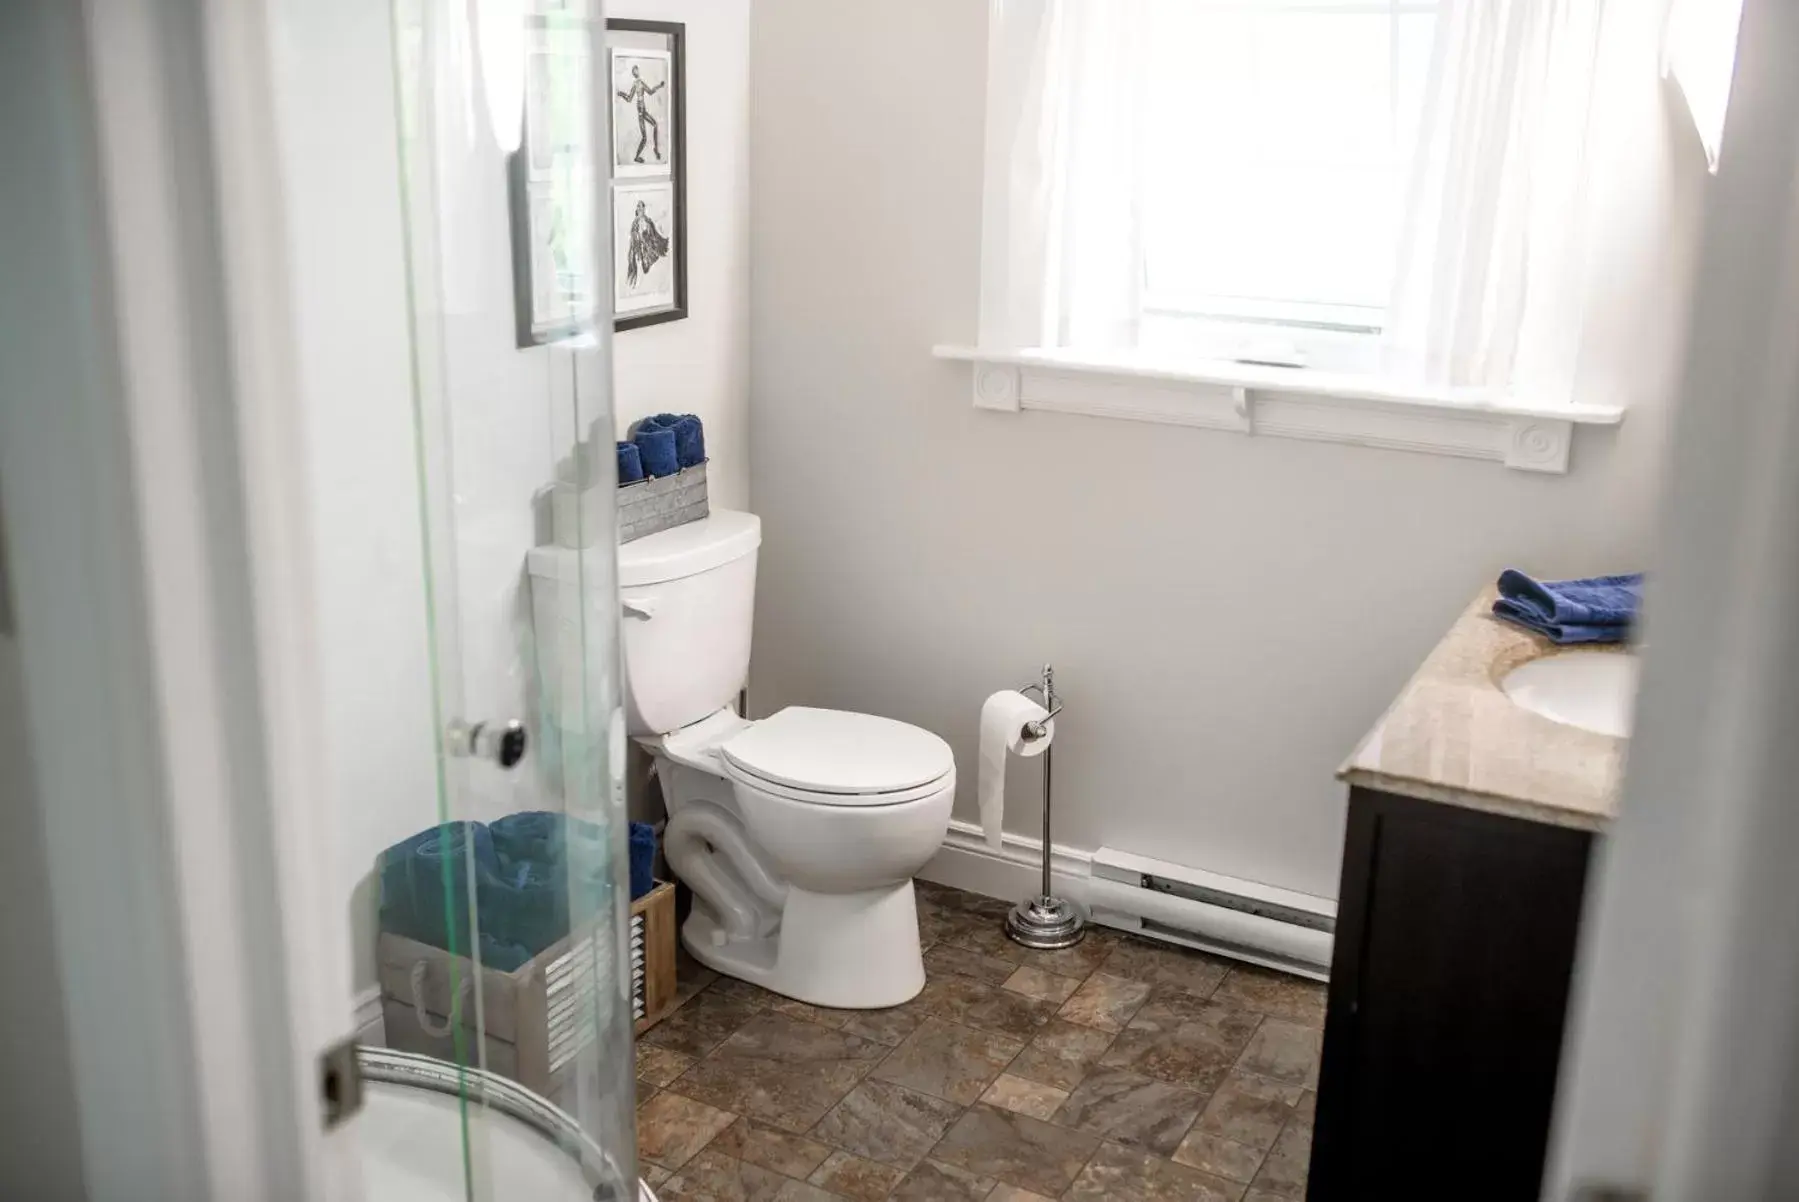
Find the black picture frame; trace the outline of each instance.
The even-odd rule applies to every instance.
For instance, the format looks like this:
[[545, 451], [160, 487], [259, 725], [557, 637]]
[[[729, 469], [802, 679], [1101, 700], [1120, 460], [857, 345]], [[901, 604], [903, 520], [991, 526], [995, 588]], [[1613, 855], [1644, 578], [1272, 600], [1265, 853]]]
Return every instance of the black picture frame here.
[[[592, 64], [592, 79], [606, 90], [594, 107], [599, 124], [594, 131], [593, 161], [605, 153], [606, 183], [595, 188], [593, 247], [608, 249], [599, 262], [602, 278], [594, 280], [594, 311], [571, 315], [567, 320], [545, 325], [536, 320], [532, 214], [531, 147], [532, 122], [528, 111], [521, 117], [523, 127], [518, 148], [508, 156], [506, 164], [514, 306], [515, 344], [524, 350], [580, 335], [591, 330], [599, 299], [598, 289], [605, 288], [609, 311], [614, 308], [621, 251], [613, 243], [619, 187], [642, 189], [665, 182], [672, 191], [671, 247], [672, 303], [651, 311], [614, 316], [614, 331], [624, 331], [683, 319], [688, 316], [686, 180], [686, 117], [685, 24], [676, 22], [608, 19], [599, 62]], [[614, 33], [647, 34], [665, 38], [669, 63], [671, 153], [667, 174], [614, 178], [612, 116], [614, 109], [611, 57]]]
[[[672, 138], [669, 179], [673, 192], [673, 304], [648, 312], [614, 317], [614, 330], [620, 332], [681, 320], [688, 316], [686, 167], [687, 147], [687, 108], [684, 23], [626, 19], [607, 19], [607, 60], [604, 78], [607, 84], [607, 154], [611, 154], [613, 100], [610, 55], [614, 33], [652, 34], [667, 39], [671, 61], [669, 89], [673, 97], [671, 124]], [[612, 178], [608, 189], [607, 230], [609, 239], [614, 228], [613, 205], [619, 188], [639, 185], [643, 180]], [[621, 248], [612, 246], [607, 287], [615, 289]]]

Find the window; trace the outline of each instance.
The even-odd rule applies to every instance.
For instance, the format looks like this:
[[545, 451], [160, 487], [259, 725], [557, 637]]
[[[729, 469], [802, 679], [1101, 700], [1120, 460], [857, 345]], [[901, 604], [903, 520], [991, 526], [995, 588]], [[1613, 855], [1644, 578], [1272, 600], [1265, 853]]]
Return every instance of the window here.
[[1372, 369], [1377, 362], [1415, 136], [1429, 72], [1438, 5], [1420, 0], [1148, 0], [1142, 198], [1144, 272], [1140, 346], [1208, 358], [1271, 362], [1343, 370]]

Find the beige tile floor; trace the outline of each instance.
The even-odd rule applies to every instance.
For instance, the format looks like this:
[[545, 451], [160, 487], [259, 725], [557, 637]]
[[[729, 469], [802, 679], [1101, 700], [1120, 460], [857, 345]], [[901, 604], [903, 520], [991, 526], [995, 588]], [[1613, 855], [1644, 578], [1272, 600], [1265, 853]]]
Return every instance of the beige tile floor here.
[[821, 1010], [700, 969], [683, 980], [690, 998], [637, 1045], [641, 1170], [662, 1198], [730, 1202], [953, 1202], [964, 1199], [992, 1202], [1272, 1202], [1304, 1197], [1324, 1006], [1322, 985], [1097, 928], [1073, 950], [1033, 953], [1010, 942], [1000, 929], [1005, 904], [923, 883], [917, 892], [928, 982], [919, 997], [896, 1009], [870, 1012]]

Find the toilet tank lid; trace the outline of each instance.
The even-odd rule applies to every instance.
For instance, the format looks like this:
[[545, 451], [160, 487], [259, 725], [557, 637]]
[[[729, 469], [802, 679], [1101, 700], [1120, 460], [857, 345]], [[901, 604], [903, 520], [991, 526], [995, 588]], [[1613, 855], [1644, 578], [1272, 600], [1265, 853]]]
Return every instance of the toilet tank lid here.
[[[651, 585], [694, 575], [733, 561], [756, 550], [760, 541], [760, 521], [756, 515], [738, 511], [715, 509], [706, 518], [628, 542], [618, 548], [619, 586], [624, 587]], [[578, 552], [558, 547], [538, 547], [528, 552], [528, 566], [533, 576], [570, 581], [578, 567]]]

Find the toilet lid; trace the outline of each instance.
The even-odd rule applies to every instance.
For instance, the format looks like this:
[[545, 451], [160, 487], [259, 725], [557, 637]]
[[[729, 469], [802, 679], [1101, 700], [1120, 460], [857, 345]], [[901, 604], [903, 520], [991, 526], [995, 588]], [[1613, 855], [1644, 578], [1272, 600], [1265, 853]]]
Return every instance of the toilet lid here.
[[748, 727], [719, 747], [728, 764], [763, 780], [818, 794], [829, 794], [844, 804], [880, 804], [891, 799], [888, 795], [934, 783], [953, 771], [954, 761], [950, 746], [934, 733], [894, 720], [865, 714], [791, 706]]

